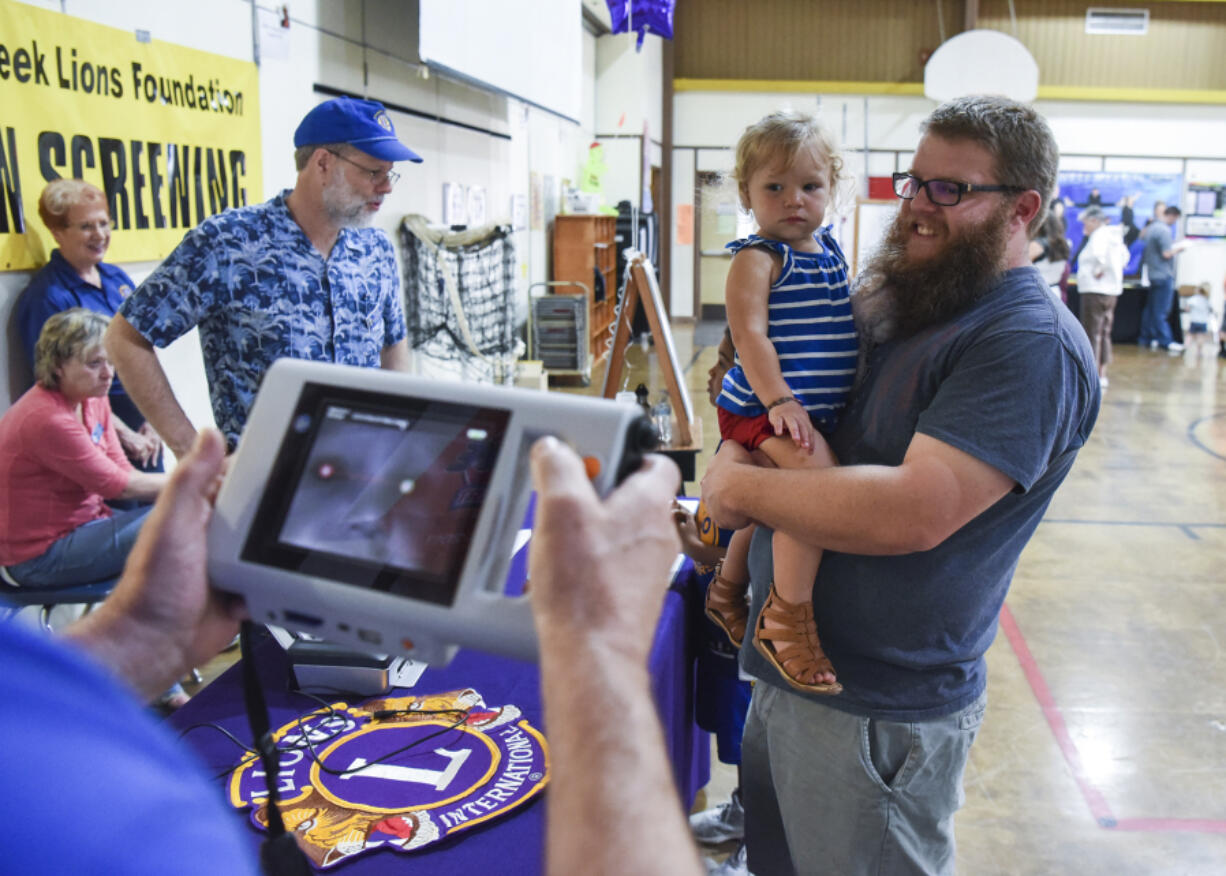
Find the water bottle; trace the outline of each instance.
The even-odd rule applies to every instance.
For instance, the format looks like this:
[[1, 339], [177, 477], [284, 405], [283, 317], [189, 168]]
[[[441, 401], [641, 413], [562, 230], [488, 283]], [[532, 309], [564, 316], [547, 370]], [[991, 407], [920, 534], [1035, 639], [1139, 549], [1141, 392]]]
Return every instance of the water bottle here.
[[661, 391], [658, 402], [651, 408], [651, 418], [659, 439], [660, 447], [666, 447], [672, 443], [672, 412], [667, 391]]
[[639, 383], [634, 392], [637, 402], [641, 407], [645, 415], [650, 415], [650, 409], [648, 400], [649, 396], [649, 392], [645, 384]]

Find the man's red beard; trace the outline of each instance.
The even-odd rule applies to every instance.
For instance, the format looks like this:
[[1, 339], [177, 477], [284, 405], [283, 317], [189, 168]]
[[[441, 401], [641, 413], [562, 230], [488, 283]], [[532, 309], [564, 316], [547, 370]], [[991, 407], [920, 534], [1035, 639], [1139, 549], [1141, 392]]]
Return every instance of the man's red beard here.
[[1004, 270], [1008, 226], [1013, 204], [1007, 198], [983, 223], [947, 240], [945, 246], [933, 256], [921, 259], [907, 254], [907, 241], [912, 229], [899, 212], [891, 224], [886, 236], [867, 264], [853, 299], [860, 331], [878, 343], [894, 338], [909, 337], [930, 326], [942, 323], [968, 308], [987, 292], [993, 282]]

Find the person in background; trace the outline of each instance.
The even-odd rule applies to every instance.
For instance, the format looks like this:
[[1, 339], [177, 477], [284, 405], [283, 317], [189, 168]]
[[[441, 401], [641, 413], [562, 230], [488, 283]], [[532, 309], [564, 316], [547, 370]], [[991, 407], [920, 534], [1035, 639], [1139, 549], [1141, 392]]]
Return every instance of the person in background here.
[[1176, 355], [1184, 350], [1184, 345], [1174, 340], [1168, 320], [1174, 299], [1175, 256], [1191, 244], [1186, 239], [1173, 243], [1173, 229], [1182, 213], [1178, 207], [1168, 206], [1163, 209], [1163, 220], [1154, 222], [1143, 230], [1144, 247], [1142, 259], [1147, 271], [1149, 283], [1148, 295], [1143, 309], [1138, 344], [1153, 349], [1163, 348]]
[[106, 346], [130, 394], [177, 457], [189, 450], [196, 431], [181, 407], [154, 352], [198, 325], [215, 421], [232, 449], [236, 445], [263, 375], [274, 359], [284, 357], [404, 370], [409, 362], [397, 259], [386, 233], [367, 227], [399, 176], [392, 170], [396, 160], [422, 161], [397, 139], [386, 109], [377, 102], [340, 97], [320, 104], [305, 115], [295, 134], [296, 186], [263, 204], [226, 210], [189, 231], [182, 242], [121, 307], [108, 332]]
[[1183, 300], [1182, 305], [1188, 316], [1188, 328], [1186, 334], [1187, 346], [1192, 349], [1192, 359], [1198, 359], [1205, 349], [1212, 351], [1212, 333], [1217, 319], [1212, 309], [1209, 297], [1211, 286], [1205, 281], [1197, 286], [1194, 293]]
[[1123, 290], [1123, 272], [1129, 258], [1129, 253], [1122, 240], [1123, 226], [1108, 226], [1108, 217], [1100, 207], [1091, 207], [1081, 213], [1081, 217], [1088, 242], [1081, 254], [1078, 264], [1077, 279], [1080, 307], [1080, 319], [1089, 339], [1097, 365], [1100, 386], [1105, 389], [1108, 385], [1107, 368], [1112, 359], [1111, 334], [1115, 307]]
[[[703, 846], [735, 842], [737, 846], [722, 863], [707, 858], [708, 876], [742, 876], [747, 873], [744, 837], [744, 813], [739, 777], [741, 758], [740, 743], [752, 688], [749, 682], [741, 678], [735, 650], [721, 627], [700, 611], [692, 623], [699, 632], [698, 654], [695, 665], [695, 720], [701, 728], [715, 735], [718, 760], [738, 768], [738, 781], [728, 800], [691, 815], [690, 826], [692, 837]], [[701, 502], [693, 513], [678, 505], [673, 511], [682, 551], [693, 560], [696, 586], [703, 597], [723, 559], [733, 532], [716, 525]], [[723, 378], [736, 359], [730, 332], [726, 327], [717, 351], [717, 359], [708, 372], [708, 397], [713, 407], [722, 387]]]
[[101, 345], [108, 322], [100, 313], [73, 307], [47, 319], [35, 345], [35, 386], [20, 397], [0, 419], [0, 547], [0, 563], [19, 585], [34, 587], [67, 587], [118, 576], [150, 509], [148, 505], [115, 512], [105, 504], [109, 498], [131, 498], [152, 501], [164, 485], [166, 475], [135, 470], [122, 451], [107, 397], [114, 372]]
[[[32, 370], [36, 343], [44, 323], [50, 316], [73, 307], [82, 307], [110, 318], [136, 287], [124, 269], [104, 262], [111, 240], [112, 222], [105, 195], [99, 188], [80, 179], [60, 179], [47, 183], [38, 199], [39, 216], [57, 243], [47, 264], [34, 274], [17, 302], [15, 322]], [[127, 457], [143, 471], [162, 471], [161, 440], [129, 397], [118, 378], [112, 382], [109, 397], [116, 433]]]
[[[1226, 359], [1226, 313], [1224, 313], [1220, 323], [1218, 336], [1219, 342], [1219, 357]], [[1223, 286], [1226, 287], [1226, 282]]]
[[1165, 201], [1160, 200], [1156, 200], [1152, 209], [1151, 216], [1145, 221], [1145, 225], [1141, 229], [1139, 237], [1143, 237], [1148, 230], [1155, 225], [1163, 223], [1163, 218], [1167, 205]]
[[[706, 846], [735, 842], [736, 846], [723, 862], [707, 859], [708, 876], [743, 876], [747, 874], [744, 829], [745, 814], [740, 787], [741, 739], [752, 690], [752, 684], [741, 677], [735, 649], [722, 629], [702, 612], [693, 622], [698, 633], [698, 654], [695, 664], [695, 720], [700, 728], [715, 735], [717, 756], [720, 761], [737, 768], [738, 781], [728, 800], [691, 815], [689, 822], [692, 836], [699, 843]], [[693, 513], [678, 505], [673, 512], [683, 553], [693, 561], [696, 586], [704, 596], [724, 556], [733, 531], [717, 527], [701, 501]]]
[[1069, 263], [1070, 249], [1063, 220], [1050, 211], [1037, 236], [1030, 242], [1029, 253], [1032, 263], [1040, 272], [1055, 297], [1064, 300], [1061, 284], [1067, 275]]
[[[1123, 242], [1125, 246], [1131, 248], [1132, 244], [1140, 238], [1142, 231], [1135, 223], [1135, 206], [1140, 193], [1123, 196], [1118, 203], [1120, 210], [1120, 225], [1123, 230]], [[1165, 206], [1165, 202], [1159, 201], [1155, 204], [1157, 216]], [[1147, 220], [1147, 225], [1153, 220]]]
[[709, 401], [713, 407], [717, 407], [717, 400], [722, 388], [722, 381], [727, 372], [735, 363], [736, 352], [732, 339], [731, 331], [726, 325], [723, 334], [717, 348], [717, 360], [708, 371], [708, 377], [707, 388]]
[[[0, 677], [0, 731], [10, 743], [0, 748], [0, 774], [6, 781], [0, 816], [29, 828], [30, 840], [6, 848], [5, 869], [15, 873], [86, 873], [165, 874], [169, 868], [178, 876], [254, 876], [261, 872], [254, 847], [218, 786], [180, 740], [141, 709], [140, 700], [219, 652], [232, 639], [245, 612], [240, 603], [208, 586], [206, 534], [224, 462], [225, 441], [217, 431], [204, 428], [170, 477], [113, 595], [55, 640], [12, 624], [0, 624], [0, 659], [8, 668]], [[681, 479], [674, 464], [654, 455], [604, 500], [598, 499], [577, 454], [548, 437], [535, 444], [530, 460], [538, 502], [530, 560], [532, 605], [540, 646], [542, 688], [553, 770], [547, 804], [546, 857], [548, 874], [621, 873], [696, 876], [702, 872], [667, 760], [646, 663], [679, 541], [668, 516]], [[86, 818], [75, 820], [70, 841], [51, 840], [64, 819], [66, 793]], [[575, 707], [599, 700], [601, 708]]]

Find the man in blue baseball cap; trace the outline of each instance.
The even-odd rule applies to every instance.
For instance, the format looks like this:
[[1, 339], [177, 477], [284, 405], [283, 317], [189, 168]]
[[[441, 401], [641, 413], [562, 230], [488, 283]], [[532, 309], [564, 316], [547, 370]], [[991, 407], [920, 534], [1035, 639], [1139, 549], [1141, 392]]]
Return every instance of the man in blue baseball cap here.
[[421, 157], [398, 140], [386, 108], [376, 101], [342, 97], [320, 103], [303, 118], [294, 135], [297, 184], [265, 203], [231, 209], [208, 219], [192, 231], [120, 308], [107, 333], [106, 347], [131, 397], [176, 457], [188, 452], [197, 432], [176, 398], [154, 352], [198, 326], [215, 421], [232, 448], [236, 445], [264, 373], [276, 358], [287, 357], [404, 370], [409, 361], [398, 268], [392, 245], [384, 231], [367, 227], [399, 177], [393, 169], [395, 161], [422, 162]]

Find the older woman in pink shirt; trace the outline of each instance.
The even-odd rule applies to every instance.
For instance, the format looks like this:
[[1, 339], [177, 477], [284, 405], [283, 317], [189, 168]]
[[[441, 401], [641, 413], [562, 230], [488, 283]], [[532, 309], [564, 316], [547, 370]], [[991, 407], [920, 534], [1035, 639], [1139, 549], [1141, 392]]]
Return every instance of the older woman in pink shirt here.
[[150, 506], [115, 512], [105, 502], [115, 498], [154, 499], [165, 484], [166, 474], [136, 471], [120, 447], [107, 396], [114, 373], [101, 343], [109, 320], [101, 315], [78, 307], [53, 315], [43, 326], [35, 350], [35, 384], [0, 419], [0, 480], [0, 563], [19, 585], [34, 587], [70, 586], [118, 576]]

